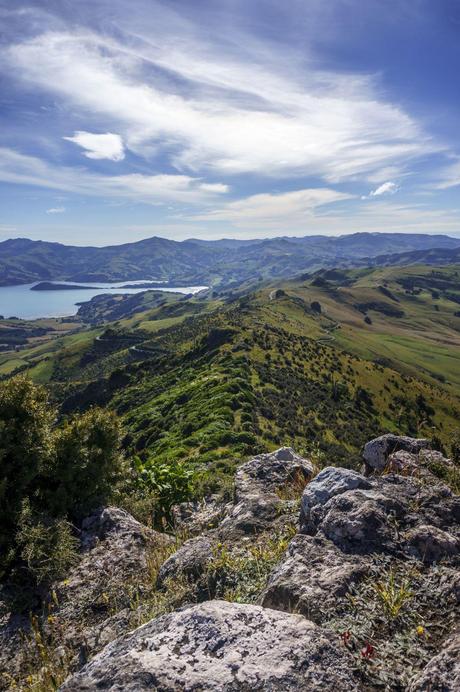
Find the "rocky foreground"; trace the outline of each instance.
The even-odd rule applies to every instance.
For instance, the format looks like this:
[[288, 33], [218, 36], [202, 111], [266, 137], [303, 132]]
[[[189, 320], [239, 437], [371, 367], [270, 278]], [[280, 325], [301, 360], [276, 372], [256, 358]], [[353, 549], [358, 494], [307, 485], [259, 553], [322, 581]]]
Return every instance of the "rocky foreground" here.
[[460, 594], [460, 499], [440, 477], [448, 479], [454, 463], [429, 447], [428, 441], [386, 435], [365, 445], [362, 472], [330, 466], [319, 470], [288, 447], [256, 457], [237, 470], [233, 503], [224, 504], [215, 499], [200, 505], [187, 504], [176, 508], [180, 539], [149, 530], [120, 509], [105, 508], [88, 518], [83, 526], [81, 560], [65, 581], [55, 585], [47, 613], [28, 631], [25, 623], [5, 616], [0, 643], [0, 661], [5, 669], [5, 689], [12, 688], [30, 666], [32, 679], [41, 681], [39, 689], [55, 689], [70, 670], [60, 689], [67, 692], [83, 690], [194, 690], [398, 690], [441, 692], [460, 690], [460, 633], [458, 629]]

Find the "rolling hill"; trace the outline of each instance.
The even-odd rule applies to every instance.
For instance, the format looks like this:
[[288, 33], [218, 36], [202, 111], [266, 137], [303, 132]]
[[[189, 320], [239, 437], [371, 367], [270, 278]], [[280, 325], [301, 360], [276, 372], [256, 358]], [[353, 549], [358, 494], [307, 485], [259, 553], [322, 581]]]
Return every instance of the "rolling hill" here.
[[48, 383], [64, 414], [98, 404], [115, 409], [124, 420], [126, 449], [144, 459], [185, 460], [209, 470], [207, 491], [224, 483], [239, 458], [287, 444], [327, 460], [328, 455], [352, 467], [358, 464], [360, 447], [370, 437], [386, 431], [429, 436], [447, 447], [460, 418], [460, 265], [438, 267], [422, 266], [321, 270], [310, 276], [272, 283], [238, 296], [230, 291], [165, 301], [148, 292], [136, 298], [136, 305], [96, 300], [87, 319], [106, 323], [0, 356], [0, 372], [7, 376], [16, 370], [27, 370], [36, 381]]
[[[419, 262], [435, 263], [455, 262], [460, 250], [460, 239], [439, 235], [376, 233], [358, 233], [340, 237], [308, 236], [301, 238], [279, 238], [246, 241], [232, 240], [209, 241], [189, 240], [178, 242], [156, 237], [129, 244], [97, 248], [93, 247], [74, 247], [53, 243], [23, 239], [10, 240], [0, 243], [0, 285], [7, 285], [51, 280], [77, 282], [137, 280], [136, 279], [166, 280], [184, 285], [199, 284], [226, 286], [256, 279], [286, 278], [307, 271], [314, 271], [322, 267], [383, 265]], [[412, 252], [421, 254], [412, 257]]]

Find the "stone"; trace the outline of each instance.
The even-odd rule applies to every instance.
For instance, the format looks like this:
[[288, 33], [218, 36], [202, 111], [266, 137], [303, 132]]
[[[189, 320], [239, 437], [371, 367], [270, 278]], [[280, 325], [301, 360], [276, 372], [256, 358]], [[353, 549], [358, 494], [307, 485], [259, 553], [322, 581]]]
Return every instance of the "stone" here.
[[300, 522], [300, 531], [303, 533], [314, 533], [316, 529], [311, 516], [312, 510], [319, 505], [323, 505], [331, 498], [335, 496], [357, 488], [361, 488], [366, 489], [371, 488], [371, 483], [363, 476], [355, 471], [348, 469], [332, 467], [327, 467], [321, 471], [308, 485], [303, 493], [301, 501]]
[[213, 558], [215, 548], [217, 540], [214, 534], [206, 534], [201, 536], [195, 537], [187, 541], [170, 557], [164, 562], [160, 569], [158, 576], [157, 585], [161, 588], [168, 579], [182, 575], [188, 578], [198, 579], [205, 570], [207, 566]]
[[352, 584], [358, 582], [368, 573], [369, 563], [365, 557], [353, 555], [346, 555], [330, 541], [321, 535], [309, 536], [298, 534], [290, 543], [286, 556], [270, 575], [267, 585], [259, 601], [263, 606], [290, 612], [301, 613], [318, 624], [335, 612], [338, 598], [344, 596]]
[[429, 564], [437, 562], [442, 559], [452, 557], [458, 555], [460, 548], [460, 542], [457, 538], [442, 530], [434, 526], [423, 525], [419, 525], [408, 532], [405, 536], [405, 541], [409, 545], [411, 553], [416, 557], [424, 562]]
[[235, 478], [235, 503], [228, 509], [227, 514], [219, 526], [219, 530], [223, 538], [228, 537], [232, 534], [254, 534], [269, 529], [279, 516], [279, 509], [282, 503], [279, 492], [290, 486], [301, 487], [307, 484], [313, 473], [313, 467], [311, 462], [297, 455], [291, 448], [284, 447], [274, 452], [257, 456], [238, 468]]
[[460, 689], [460, 632], [458, 632], [446, 642], [442, 645], [440, 653], [432, 658], [423, 670], [409, 685], [408, 692], [458, 692]]
[[418, 439], [405, 436], [399, 436], [392, 434], [385, 434], [372, 440], [365, 444], [363, 452], [363, 457], [365, 464], [365, 471], [366, 475], [383, 472], [387, 464], [388, 457], [395, 452], [402, 450], [414, 454], [418, 454], [421, 449], [430, 449], [430, 441], [426, 439]]
[[315, 625], [303, 617], [256, 606], [216, 601], [211, 601], [181, 610], [154, 620], [110, 645], [60, 687], [61, 692], [82, 692], [98, 689], [110, 690], [114, 692], [141, 692], [145, 690], [196, 692], [277, 691], [320, 690], [324, 692], [334, 692], [338, 690], [357, 691], [359, 687], [353, 675], [353, 660], [334, 634]]

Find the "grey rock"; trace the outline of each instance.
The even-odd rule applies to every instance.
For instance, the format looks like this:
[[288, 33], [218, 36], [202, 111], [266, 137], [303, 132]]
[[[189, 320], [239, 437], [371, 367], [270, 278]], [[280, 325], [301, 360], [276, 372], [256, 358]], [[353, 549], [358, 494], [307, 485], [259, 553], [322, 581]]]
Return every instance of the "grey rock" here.
[[405, 539], [410, 548], [410, 552], [413, 552], [414, 556], [427, 563], [433, 563], [447, 557], [452, 557], [456, 555], [460, 552], [460, 540], [446, 532], [434, 526], [420, 525], [410, 530], [406, 535]]
[[437, 479], [433, 472], [433, 467], [451, 469], [454, 465], [451, 459], [447, 458], [438, 451], [422, 448], [417, 454], [402, 450], [396, 451], [388, 456], [386, 466], [386, 470], [390, 473], [396, 473], [404, 476], [415, 477], [430, 482], [436, 483]]
[[395, 452], [402, 450], [416, 455], [421, 449], [430, 449], [430, 442], [426, 439], [418, 439], [405, 436], [399, 436], [392, 434], [385, 434], [368, 442], [364, 447], [363, 456], [366, 474], [375, 473], [380, 473], [386, 468], [388, 457]]
[[335, 496], [357, 488], [367, 489], [371, 488], [371, 483], [363, 476], [355, 471], [348, 469], [333, 467], [327, 467], [321, 471], [308, 485], [303, 493], [301, 501], [300, 524], [300, 529], [302, 533], [313, 533], [317, 530], [315, 524], [312, 518], [312, 511], [315, 507], [323, 505]]
[[443, 645], [441, 653], [433, 657], [423, 670], [409, 685], [408, 692], [458, 692], [460, 689], [460, 632], [457, 632], [454, 636]]
[[279, 515], [281, 500], [278, 492], [292, 484], [299, 486], [306, 485], [313, 473], [313, 467], [311, 462], [297, 455], [291, 448], [284, 447], [272, 453], [259, 455], [239, 467], [235, 477], [235, 504], [230, 507], [226, 516], [221, 523], [219, 529], [222, 536], [227, 537], [232, 534], [254, 534], [270, 528]]
[[369, 571], [369, 562], [365, 557], [345, 554], [330, 541], [320, 534], [314, 537], [299, 534], [291, 541], [286, 556], [272, 573], [260, 601], [263, 606], [286, 611], [300, 613], [319, 624], [334, 612], [337, 606], [337, 598], [345, 595], [351, 584], [360, 581]]
[[257, 606], [236, 604], [220, 601], [210, 601], [159, 618], [111, 644], [80, 671], [61, 686], [61, 692], [84, 692], [89, 690], [102, 689], [118, 692], [140, 692], [144, 690], [196, 692], [275, 691], [321, 690], [325, 692], [340, 690], [355, 691], [359, 689], [352, 672], [353, 665], [348, 653], [338, 642], [336, 635], [320, 628], [301, 616], [283, 613]]
[[164, 562], [160, 569], [157, 583], [159, 587], [163, 586], [166, 580], [182, 575], [188, 578], [198, 579], [213, 558], [217, 537], [210, 533], [206, 535], [195, 537], [187, 541], [170, 557]]

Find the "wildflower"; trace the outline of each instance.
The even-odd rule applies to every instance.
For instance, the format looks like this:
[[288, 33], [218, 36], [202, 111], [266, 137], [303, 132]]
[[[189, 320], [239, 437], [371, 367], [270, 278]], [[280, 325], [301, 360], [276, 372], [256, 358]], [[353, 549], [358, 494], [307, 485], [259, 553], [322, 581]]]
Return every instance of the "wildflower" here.
[[350, 642], [351, 638], [351, 631], [349, 630], [342, 632], [340, 636], [341, 636], [343, 642], [347, 647]]
[[374, 647], [369, 643], [367, 643], [365, 647], [361, 650], [361, 656], [366, 659], [369, 659], [373, 657], [374, 653]]

